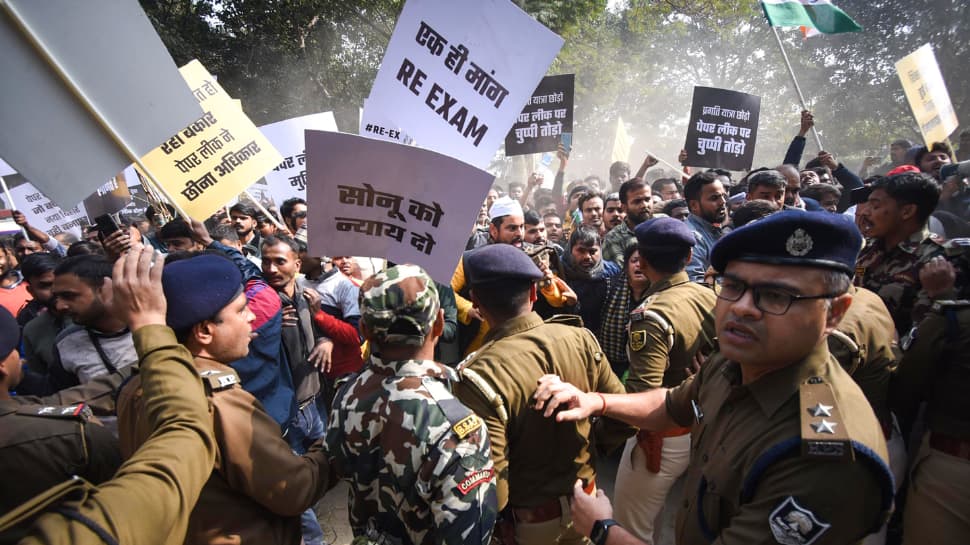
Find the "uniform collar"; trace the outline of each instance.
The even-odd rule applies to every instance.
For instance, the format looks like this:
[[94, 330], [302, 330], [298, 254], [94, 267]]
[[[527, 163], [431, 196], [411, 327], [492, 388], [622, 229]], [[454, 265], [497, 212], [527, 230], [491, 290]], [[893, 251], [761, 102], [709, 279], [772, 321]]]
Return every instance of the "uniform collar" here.
[[446, 379], [455, 379], [457, 378], [452, 369], [439, 364], [431, 360], [404, 360], [384, 361], [377, 356], [372, 354], [369, 361], [371, 369], [376, 373], [389, 376], [393, 375], [401, 377], [432, 377]]
[[533, 311], [508, 320], [497, 327], [489, 331], [485, 337], [484, 342], [495, 340], [514, 335], [534, 328], [543, 324], [542, 318]]
[[655, 284], [652, 284], [644, 294], [644, 298], [675, 286], [689, 282], [689, 277], [685, 271], [681, 271], [665, 278]]
[[231, 367], [208, 357], [198, 356], [194, 356], [194, 364], [197, 370], [202, 371], [210, 370], [225, 371], [230, 371], [235, 372]]
[[898, 244], [898, 248], [902, 251], [911, 254], [916, 254], [925, 240], [932, 240], [933, 235], [929, 229], [928, 224], [924, 224], [922, 228], [912, 234], [905, 240]]
[[[827, 375], [831, 357], [828, 348], [827, 342], [824, 338], [803, 360], [763, 376], [748, 385], [740, 385], [741, 376], [739, 371], [733, 378], [738, 388], [745, 390], [754, 398], [766, 416], [770, 418], [778, 409], [794, 395], [797, 395], [800, 385], [812, 377]], [[736, 370], [738, 364], [733, 364]]]

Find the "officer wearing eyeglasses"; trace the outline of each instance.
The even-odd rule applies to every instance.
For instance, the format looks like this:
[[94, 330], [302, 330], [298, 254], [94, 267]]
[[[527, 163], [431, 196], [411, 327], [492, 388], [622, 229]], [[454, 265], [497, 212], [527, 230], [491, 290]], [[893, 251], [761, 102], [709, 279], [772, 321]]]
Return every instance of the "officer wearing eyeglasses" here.
[[[892, 508], [894, 486], [881, 427], [860, 388], [829, 354], [826, 339], [849, 308], [852, 297], [847, 291], [862, 238], [850, 219], [837, 215], [792, 210], [781, 212], [738, 229], [721, 239], [712, 250], [711, 264], [718, 273], [715, 321], [720, 350], [703, 365], [699, 373], [676, 387], [623, 395], [587, 395], [554, 376], [542, 377], [536, 395], [536, 408], [561, 421], [606, 415], [655, 432], [678, 426], [692, 427], [691, 456], [677, 526], [678, 545], [769, 543], [816, 545], [854, 543], [880, 528]], [[600, 491], [593, 497], [576, 488], [572, 507], [573, 523], [597, 545], [641, 543], [613, 521], [610, 502]]]

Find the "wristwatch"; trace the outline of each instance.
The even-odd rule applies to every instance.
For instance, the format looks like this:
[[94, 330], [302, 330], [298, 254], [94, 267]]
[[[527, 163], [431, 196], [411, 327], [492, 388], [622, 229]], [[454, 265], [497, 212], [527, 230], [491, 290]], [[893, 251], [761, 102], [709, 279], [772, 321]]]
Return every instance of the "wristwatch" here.
[[610, 528], [615, 525], [618, 525], [617, 521], [610, 519], [604, 519], [602, 520], [597, 520], [593, 525], [590, 537], [590, 539], [594, 545], [605, 545], [607, 540]]

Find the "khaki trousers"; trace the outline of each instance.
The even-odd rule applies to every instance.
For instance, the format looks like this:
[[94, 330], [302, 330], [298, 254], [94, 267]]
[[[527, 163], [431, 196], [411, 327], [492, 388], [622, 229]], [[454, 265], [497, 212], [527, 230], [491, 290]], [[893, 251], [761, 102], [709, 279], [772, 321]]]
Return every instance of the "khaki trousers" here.
[[970, 542], [970, 460], [960, 458], [932, 449], [929, 445], [929, 432], [924, 437], [918, 454], [912, 466], [907, 501], [904, 512], [903, 545], [965, 545]]
[[661, 454], [660, 472], [652, 473], [647, 469], [643, 450], [637, 444], [636, 437], [628, 439], [617, 472], [614, 497], [614, 517], [619, 524], [649, 545], [654, 545], [654, 522], [663, 509], [666, 497], [673, 484], [687, 469], [690, 456], [690, 434], [664, 438]]
[[522, 523], [516, 522], [515, 529], [517, 545], [583, 545], [589, 543], [588, 539], [577, 532], [573, 527], [571, 517], [569, 498], [564, 496], [559, 498], [562, 510], [562, 514], [560, 518], [538, 523]]

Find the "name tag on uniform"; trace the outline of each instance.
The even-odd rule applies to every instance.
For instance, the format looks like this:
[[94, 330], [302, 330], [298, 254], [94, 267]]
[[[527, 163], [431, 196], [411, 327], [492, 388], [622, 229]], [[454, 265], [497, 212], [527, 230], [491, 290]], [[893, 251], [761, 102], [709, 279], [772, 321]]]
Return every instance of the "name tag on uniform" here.
[[481, 422], [476, 415], [470, 415], [457, 423], [453, 426], [453, 430], [462, 440], [471, 433], [481, 427]]

